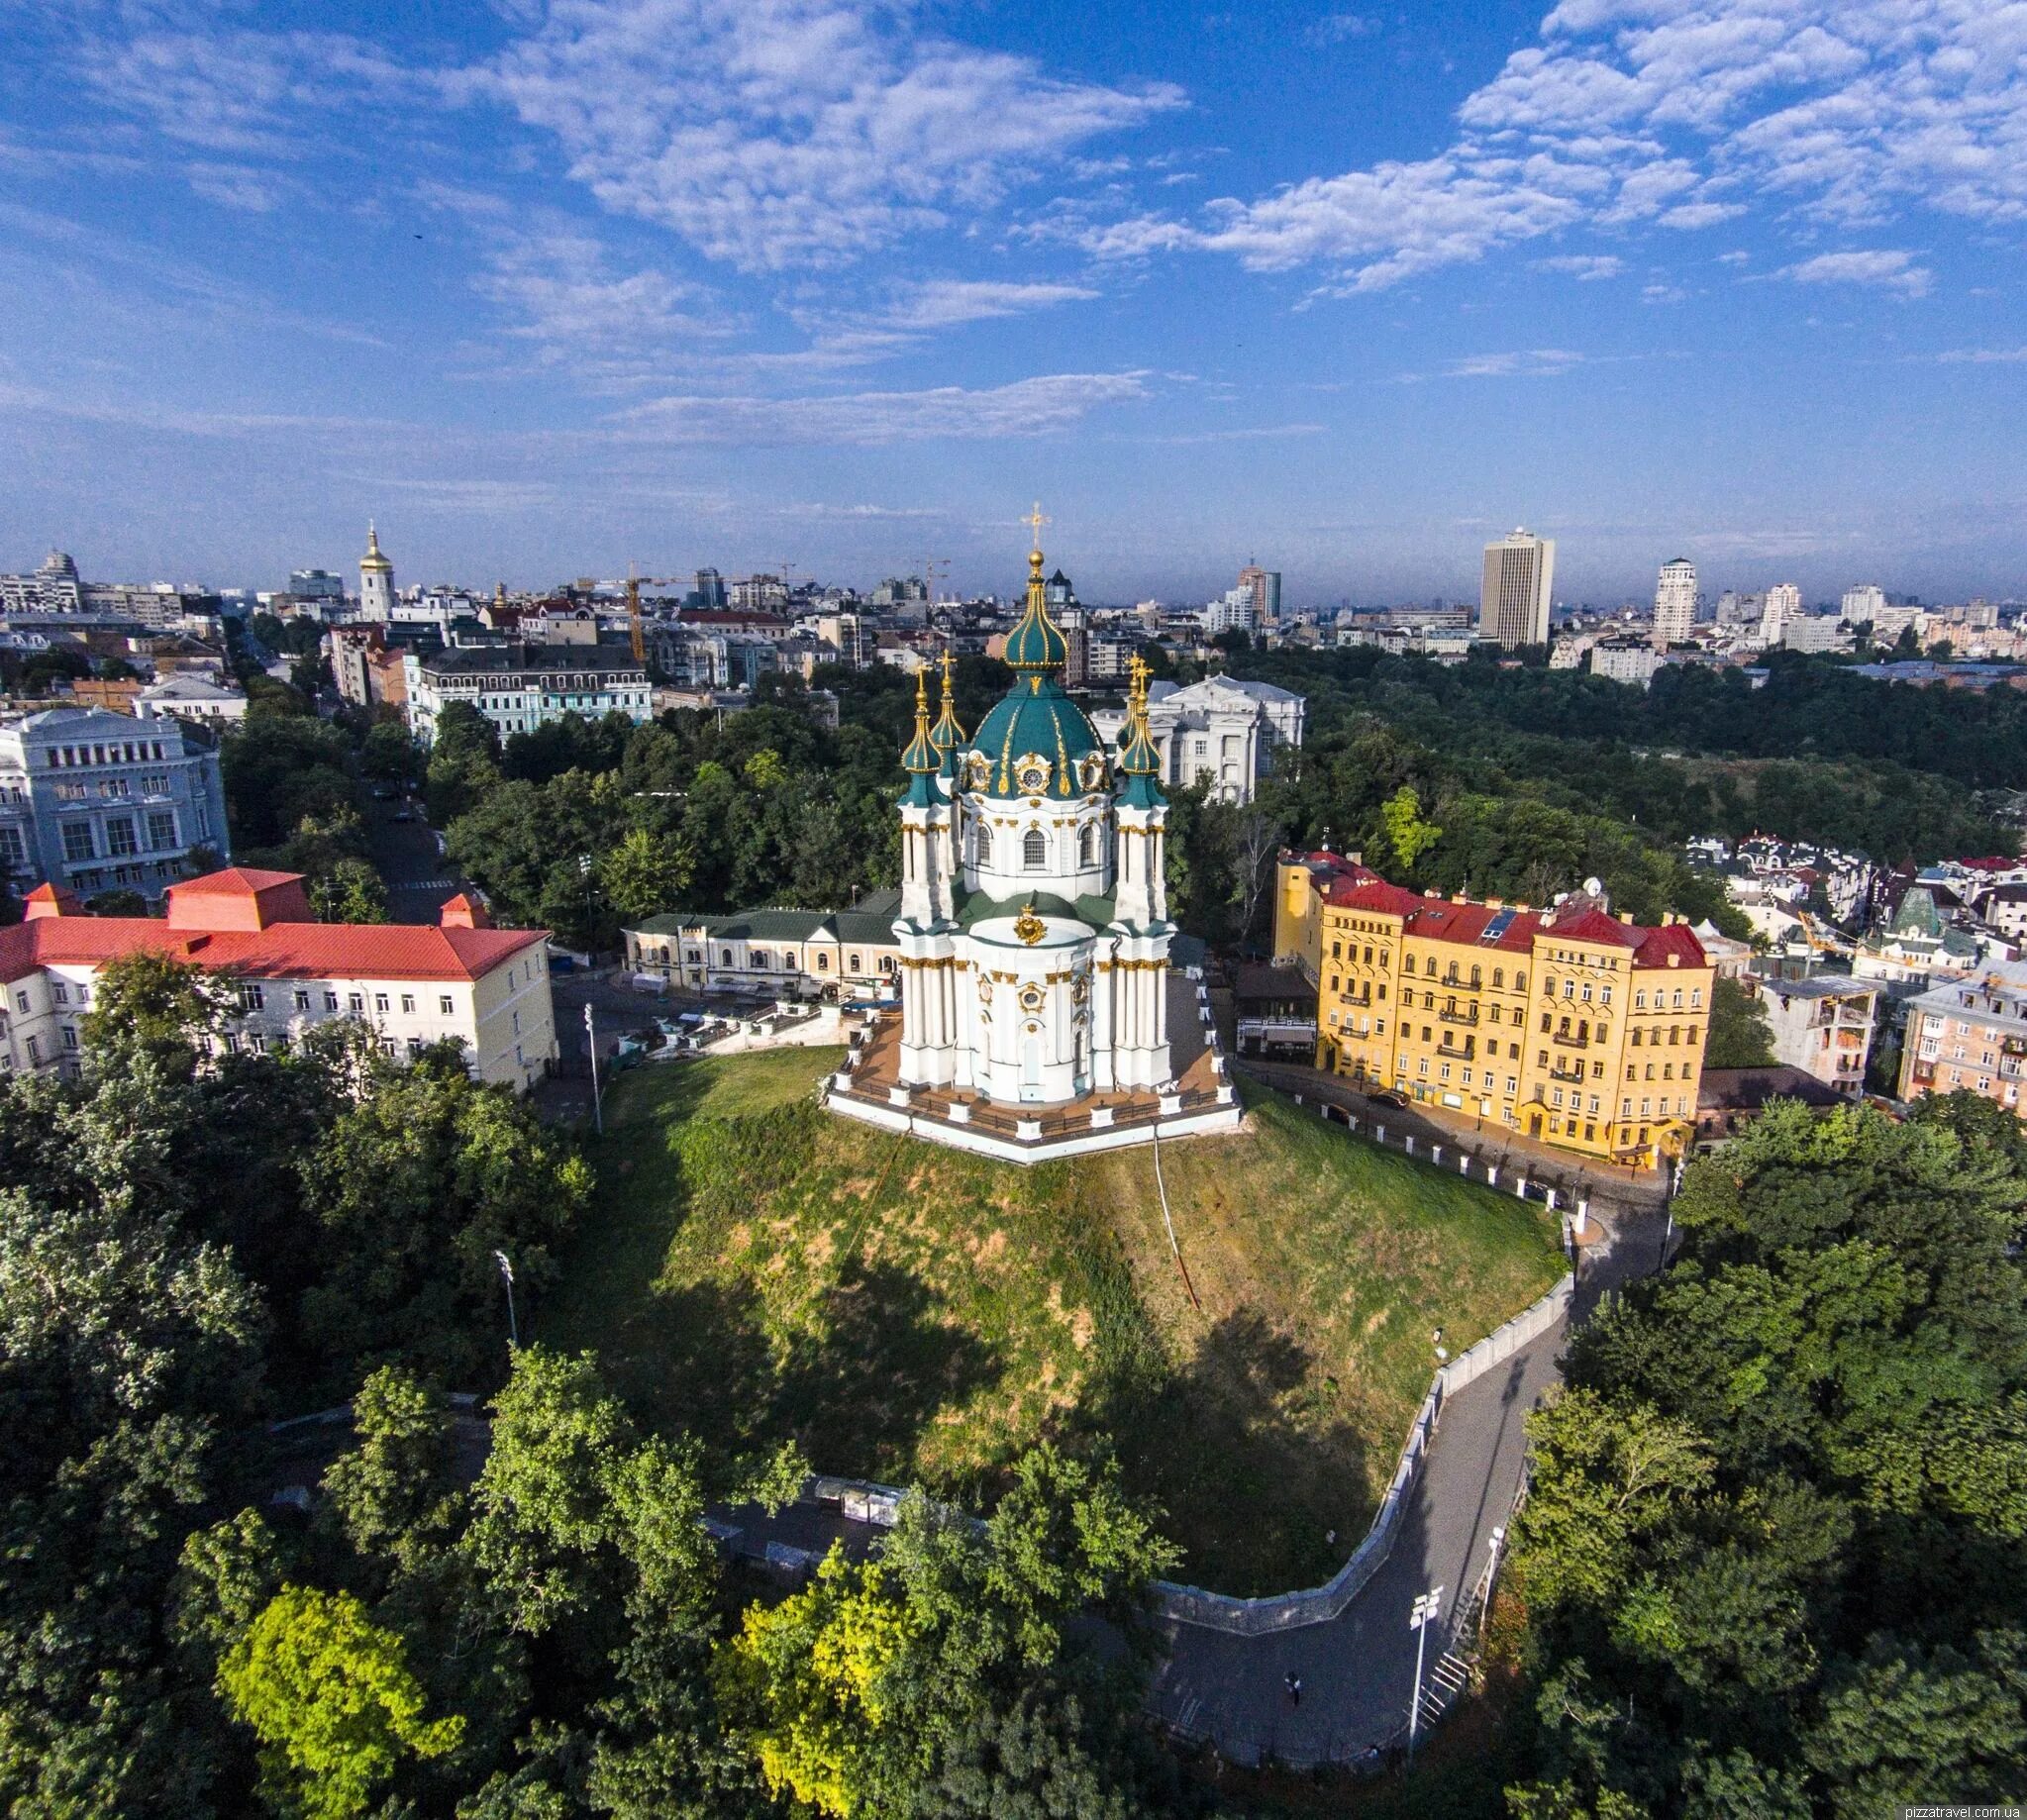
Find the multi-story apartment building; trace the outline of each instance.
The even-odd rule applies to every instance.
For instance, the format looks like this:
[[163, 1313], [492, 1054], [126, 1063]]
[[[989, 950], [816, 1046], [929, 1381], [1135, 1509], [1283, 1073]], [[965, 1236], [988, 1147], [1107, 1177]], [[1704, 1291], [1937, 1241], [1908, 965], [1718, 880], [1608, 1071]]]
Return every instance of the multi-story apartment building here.
[[884, 996], [896, 981], [900, 948], [893, 924], [900, 908], [898, 890], [869, 894], [849, 910], [828, 911], [767, 908], [708, 917], [680, 911], [651, 918], [623, 931], [629, 969], [698, 992], [747, 992], [781, 998], [845, 998]]
[[1649, 1165], [1683, 1149], [1693, 1128], [1714, 977], [1695, 933], [1682, 921], [1645, 928], [1606, 913], [1595, 898], [1581, 894], [1550, 909], [1414, 894], [1336, 855], [1284, 856], [1275, 878], [1275, 959], [1302, 967], [1318, 985], [1317, 1066], [1594, 1158]]
[[0, 1069], [74, 1068], [81, 1050], [80, 1019], [91, 1009], [99, 969], [116, 959], [148, 951], [202, 968], [232, 987], [231, 1015], [215, 1041], [230, 1049], [283, 1050], [318, 1024], [343, 1017], [364, 1022], [389, 1057], [406, 1058], [445, 1038], [457, 1039], [475, 1075], [525, 1091], [557, 1054], [545, 931], [496, 931], [483, 910], [460, 895], [446, 905], [438, 927], [332, 925], [313, 921], [299, 874], [230, 868], [168, 886], [164, 919], [100, 917], [83, 913], [75, 896], [46, 884], [30, 895], [23, 923], [0, 933]]
[[572, 712], [592, 720], [617, 711], [640, 723], [652, 719], [652, 692], [647, 669], [623, 648], [511, 646], [457, 648], [404, 657], [410, 731], [425, 745], [433, 743], [438, 715], [451, 701], [463, 701], [480, 713], [503, 736], [530, 731]]
[[1901, 1100], [1912, 1100], [1934, 1092], [1971, 1090], [2020, 1116], [2027, 1116], [2022, 1100], [2022, 1084], [2027, 1081], [2027, 962], [2005, 962], [1936, 987], [1908, 1000], [1898, 1092]]
[[1865, 1070], [1875, 1032], [1880, 988], [1876, 982], [1830, 974], [1794, 980], [1767, 979], [1757, 982], [1757, 993], [1772, 1030], [1776, 1062], [1802, 1069], [1846, 1096], [1856, 1098], [1863, 1092]]
[[1651, 643], [1626, 640], [1599, 640], [1590, 649], [1590, 672], [1599, 677], [1651, 689], [1654, 677], [1663, 664], [1663, 650], [1658, 632]]
[[83, 895], [121, 886], [152, 896], [188, 872], [191, 853], [202, 849], [227, 857], [229, 844], [218, 754], [204, 734], [172, 717], [142, 720], [99, 709], [52, 709], [0, 721], [0, 854], [16, 882], [47, 881]]
[[1537, 537], [1518, 528], [1508, 537], [1485, 546], [1478, 619], [1478, 635], [1508, 649], [1548, 643], [1556, 545], [1552, 540]]
[[[1215, 798], [1240, 804], [1251, 802], [1261, 779], [1271, 771], [1273, 751], [1279, 746], [1301, 747], [1305, 725], [1307, 698], [1270, 684], [1219, 675], [1182, 688], [1170, 682], [1154, 682], [1149, 691], [1147, 724], [1160, 758], [1160, 781], [1181, 787], [1206, 783]], [[1115, 756], [1126, 733], [1125, 709], [1098, 709], [1089, 717]]]
[[1698, 604], [1697, 573], [1693, 562], [1683, 557], [1676, 557], [1664, 564], [1659, 573], [1653, 613], [1652, 642], [1656, 652], [1666, 653], [1672, 646], [1688, 642], [1693, 636]]

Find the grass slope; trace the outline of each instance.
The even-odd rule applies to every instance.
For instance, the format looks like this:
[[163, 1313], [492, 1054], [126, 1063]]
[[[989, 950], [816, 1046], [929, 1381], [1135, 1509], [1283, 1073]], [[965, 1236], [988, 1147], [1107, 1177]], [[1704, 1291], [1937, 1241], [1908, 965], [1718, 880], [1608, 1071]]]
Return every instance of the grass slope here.
[[608, 1097], [598, 1199], [541, 1327], [547, 1341], [595, 1349], [644, 1414], [734, 1453], [795, 1435], [819, 1470], [922, 1483], [959, 1498], [977, 1498], [1008, 1460], [1038, 1436], [1111, 1435], [1131, 1483], [1165, 1504], [1190, 1578], [1232, 1592], [1271, 1591], [1324, 1578], [1364, 1531], [1434, 1364], [1433, 1330], [1456, 1352], [1542, 1293], [1562, 1269], [1553, 1223], [1540, 1209], [1368, 1145], [1266, 1091], [1248, 1092], [1252, 1131], [1163, 1147], [1170, 1208], [1202, 1308], [1192, 1308], [1169, 1256], [1147, 1149], [1021, 1169], [883, 1133], [822, 1112], [813, 1088], [839, 1052], [796, 1051], [647, 1068], [625, 1076]]

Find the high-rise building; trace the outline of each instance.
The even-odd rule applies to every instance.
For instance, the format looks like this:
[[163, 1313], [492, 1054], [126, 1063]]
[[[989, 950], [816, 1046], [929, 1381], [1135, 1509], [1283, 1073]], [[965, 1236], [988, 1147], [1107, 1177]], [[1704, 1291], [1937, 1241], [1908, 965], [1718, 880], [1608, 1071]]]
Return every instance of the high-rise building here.
[[1692, 637], [1698, 602], [1696, 569], [1692, 561], [1677, 556], [1660, 568], [1655, 600], [1653, 626], [1653, 647], [1658, 652], [1667, 652], [1672, 645], [1685, 643]]
[[722, 575], [715, 567], [706, 567], [695, 571], [695, 593], [698, 605], [707, 609], [724, 608], [728, 602], [727, 588]]
[[1521, 528], [1509, 536], [1485, 547], [1478, 621], [1479, 637], [1495, 640], [1504, 649], [1547, 644], [1556, 546], [1553, 540], [1538, 538]]
[[1782, 644], [1786, 627], [1801, 616], [1801, 599], [1798, 584], [1782, 583], [1771, 587], [1767, 592], [1760, 622], [1760, 641], [1763, 647], [1770, 649]]
[[342, 603], [345, 596], [343, 578], [338, 574], [319, 568], [296, 569], [290, 572], [287, 593], [299, 600], [323, 600]]
[[1281, 575], [1279, 571], [1265, 570], [1252, 562], [1239, 571], [1238, 586], [1253, 593], [1256, 628], [1265, 628], [1276, 625], [1280, 617], [1281, 595]]
[[380, 550], [377, 541], [376, 529], [369, 520], [368, 550], [360, 559], [360, 615], [367, 621], [384, 621], [392, 616], [394, 605], [393, 565]]
[[1882, 590], [1876, 584], [1862, 584], [1847, 590], [1842, 597], [1841, 618], [1846, 624], [1855, 625], [1875, 622], [1887, 604]]

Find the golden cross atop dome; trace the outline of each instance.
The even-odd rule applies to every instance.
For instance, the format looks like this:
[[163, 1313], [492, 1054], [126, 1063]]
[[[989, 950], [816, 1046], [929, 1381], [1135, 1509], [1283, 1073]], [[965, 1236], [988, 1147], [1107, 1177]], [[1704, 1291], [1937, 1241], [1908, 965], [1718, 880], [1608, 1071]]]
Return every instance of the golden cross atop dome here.
[[1030, 514], [1024, 516], [1021, 521], [1031, 528], [1035, 554], [1040, 554], [1040, 528], [1054, 521], [1042, 513], [1038, 500], [1033, 506]]

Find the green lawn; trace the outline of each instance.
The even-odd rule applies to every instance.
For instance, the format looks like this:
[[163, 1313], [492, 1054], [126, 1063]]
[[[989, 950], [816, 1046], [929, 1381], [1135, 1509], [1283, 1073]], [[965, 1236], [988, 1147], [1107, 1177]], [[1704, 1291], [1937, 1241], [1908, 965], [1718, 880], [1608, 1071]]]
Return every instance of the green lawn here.
[[1169, 1255], [1147, 1149], [1021, 1169], [879, 1132], [821, 1111], [813, 1087], [840, 1052], [798, 1050], [629, 1072], [609, 1094], [597, 1199], [540, 1327], [546, 1341], [595, 1349], [643, 1413], [733, 1453], [795, 1435], [819, 1470], [921, 1483], [964, 1499], [981, 1497], [1010, 1457], [1040, 1435], [1113, 1437], [1130, 1482], [1165, 1505], [1189, 1577], [1234, 1593], [1274, 1590], [1323, 1578], [1365, 1530], [1432, 1367], [1435, 1329], [1454, 1354], [1540, 1294], [1561, 1271], [1555, 1225], [1543, 1210], [1365, 1144], [1275, 1094], [1250, 1090], [1247, 1133], [1163, 1146], [1170, 1209], [1202, 1309], [1192, 1308]]

